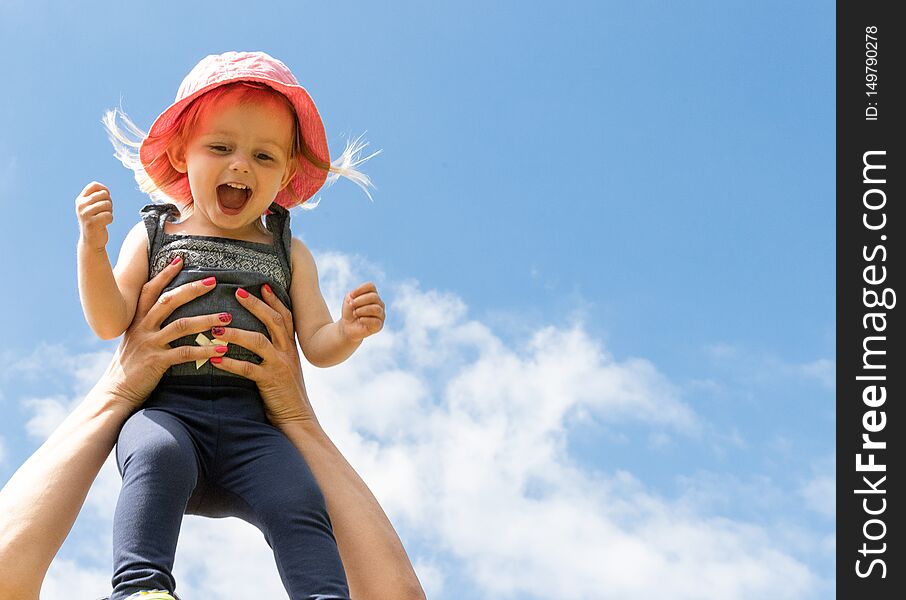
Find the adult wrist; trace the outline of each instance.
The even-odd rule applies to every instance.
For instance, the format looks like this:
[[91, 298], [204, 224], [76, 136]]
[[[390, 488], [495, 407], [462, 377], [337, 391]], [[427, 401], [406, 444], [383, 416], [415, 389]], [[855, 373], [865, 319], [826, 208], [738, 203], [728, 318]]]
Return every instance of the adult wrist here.
[[120, 415], [126, 418], [140, 406], [144, 399], [138, 399], [126, 389], [114, 374], [112, 374], [108, 366], [108, 371], [104, 373], [95, 385], [88, 393], [87, 397], [98, 404], [99, 410]]
[[101, 410], [127, 415], [134, 411], [136, 404], [134, 400], [128, 397], [107, 382], [101, 381], [88, 393], [87, 397], [96, 403]]
[[310, 441], [326, 435], [316, 417], [312, 417], [289, 420], [276, 425], [289, 439], [297, 441]]

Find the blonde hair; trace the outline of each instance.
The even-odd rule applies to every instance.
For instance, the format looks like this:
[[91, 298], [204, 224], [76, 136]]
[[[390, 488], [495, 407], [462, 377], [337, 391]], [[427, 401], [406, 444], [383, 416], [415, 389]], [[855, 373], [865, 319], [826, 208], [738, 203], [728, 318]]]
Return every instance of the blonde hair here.
[[[166, 142], [170, 147], [175, 143], [185, 143], [201, 117], [219, 100], [228, 95], [235, 95], [238, 104], [268, 98], [283, 102], [290, 109], [293, 119], [294, 135], [290, 145], [289, 160], [295, 161], [294, 173], [301, 167], [298, 161], [305, 161], [317, 168], [328, 172], [326, 186], [330, 186], [341, 177], [345, 177], [360, 187], [369, 199], [373, 201], [369, 188], [375, 187], [368, 176], [356, 167], [380, 153], [381, 149], [363, 157], [363, 151], [369, 143], [362, 141], [364, 133], [356, 138], [347, 140], [345, 149], [336, 159], [329, 163], [318, 159], [302, 137], [296, 113], [288, 99], [282, 94], [263, 84], [240, 81], [217, 87], [192, 101], [180, 114], [170, 129], [159, 133], [153, 141]], [[178, 204], [186, 216], [186, 209], [191, 210], [191, 198], [173, 198], [164, 193], [161, 188], [169, 186], [174, 181], [162, 181], [160, 186], [148, 175], [140, 159], [139, 150], [149, 136], [134, 123], [120, 107], [105, 111], [101, 121], [114, 148], [114, 156], [128, 169], [132, 171], [140, 190], [157, 202], [170, 202]], [[308, 210], [316, 208], [320, 201], [320, 197], [313, 201], [309, 200], [298, 205], [301, 209]], [[295, 201], [299, 200], [290, 184], [286, 188]], [[158, 160], [168, 160], [165, 151], [158, 154]]]

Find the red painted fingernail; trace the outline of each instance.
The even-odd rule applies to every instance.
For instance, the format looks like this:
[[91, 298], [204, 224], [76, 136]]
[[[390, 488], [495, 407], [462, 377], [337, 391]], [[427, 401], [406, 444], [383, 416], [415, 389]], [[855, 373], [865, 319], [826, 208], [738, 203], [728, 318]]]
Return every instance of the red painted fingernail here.
[[180, 256], [175, 256], [172, 260], [170, 264], [171, 265], [175, 265], [179, 263], [182, 260]]
[[215, 346], [215, 351], [219, 353], [226, 353], [228, 349], [228, 347], [226, 346], [217, 346], [216, 348]]
[[250, 293], [242, 288], [238, 288], [236, 294], [241, 298], [248, 298], [249, 294]]
[[215, 364], [221, 364], [222, 362], [222, 357], [212, 357], [208, 360], [212, 363]]
[[263, 286], [263, 289], [269, 294], [273, 294], [273, 291], [269, 284], [265, 283]]
[[212, 276], [213, 277], [209, 277], [202, 280], [202, 284], [205, 286], [211, 286], [215, 285], [216, 281], [216, 278]]
[[216, 326], [211, 329], [212, 334], [216, 337], [223, 335], [225, 332], [225, 327]]
[[224, 323], [228, 323], [232, 320], [232, 316], [231, 314], [227, 312], [223, 312], [218, 315], [219, 320]]

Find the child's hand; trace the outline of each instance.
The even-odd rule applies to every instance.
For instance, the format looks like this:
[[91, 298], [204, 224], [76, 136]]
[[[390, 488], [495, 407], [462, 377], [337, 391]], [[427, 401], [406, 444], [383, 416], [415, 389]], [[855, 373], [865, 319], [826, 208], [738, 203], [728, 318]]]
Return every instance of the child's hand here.
[[113, 209], [109, 189], [101, 183], [93, 182], [85, 187], [80, 195], [76, 198], [75, 206], [80, 228], [80, 242], [91, 249], [101, 250], [106, 247], [108, 240], [107, 225], [113, 222]]
[[380, 298], [373, 283], [369, 282], [363, 284], [348, 294], [344, 299], [342, 309], [342, 317], [339, 323], [341, 330], [349, 340], [359, 341], [381, 330], [385, 319], [384, 303]]

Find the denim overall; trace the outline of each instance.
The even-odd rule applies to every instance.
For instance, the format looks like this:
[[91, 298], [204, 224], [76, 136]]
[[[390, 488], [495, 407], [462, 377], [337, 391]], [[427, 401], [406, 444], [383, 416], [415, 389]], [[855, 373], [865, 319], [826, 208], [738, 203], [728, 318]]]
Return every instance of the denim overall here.
[[[113, 531], [114, 576], [112, 600], [123, 600], [139, 590], [166, 590], [173, 593], [176, 585], [171, 571], [183, 514], [240, 518], [258, 527], [273, 551], [280, 576], [291, 600], [349, 599], [348, 587], [322, 492], [301, 454], [267, 418], [255, 382], [223, 371], [206, 362], [197, 370], [194, 362], [172, 366], [142, 408], [127, 420], [117, 440], [116, 459], [123, 481], [115, 515]], [[289, 307], [291, 237], [287, 210], [273, 203], [265, 221], [274, 243], [266, 244], [212, 237], [167, 234], [163, 224], [179, 215], [175, 205], [147, 205], [141, 212], [149, 237], [149, 278], [160, 272], [177, 255], [183, 256], [184, 267], [167, 289], [211, 276], [218, 278], [213, 291], [175, 310], [163, 325], [183, 316], [228, 312], [234, 316], [229, 326], [267, 333], [266, 327], [239, 304], [234, 295], [239, 286], [259, 297], [264, 282]], [[225, 356], [260, 363], [262, 358], [247, 350], [231, 344]], [[197, 344], [194, 334], [175, 341], [172, 345]]]

